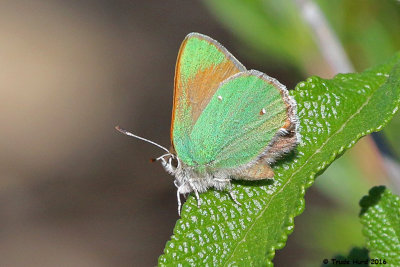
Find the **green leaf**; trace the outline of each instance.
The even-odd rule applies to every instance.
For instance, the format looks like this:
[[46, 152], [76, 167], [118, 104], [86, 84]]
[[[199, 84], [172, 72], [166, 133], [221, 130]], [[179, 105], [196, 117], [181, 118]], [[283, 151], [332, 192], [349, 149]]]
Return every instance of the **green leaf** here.
[[225, 192], [209, 191], [200, 195], [203, 204], [198, 208], [194, 197], [190, 196], [184, 205], [181, 219], [177, 221], [171, 240], [166, 245], [164, 253], [159, 259], [160, 266], [191, 265], [230, 266], [250, 266], [271, 265], [276, 250], [284, 247], [287, 237], [294, 229], [294, 217], [303, 212], [305, 189], [313, 184], [315, 177], [320, 174], [340, 155], [347, 149], [353, 146], [358, 139], [374, 131], [381, 130], [398, 108], [400, 97], [400, 55], [396, 55], [388, 62], [359, 74], [339, 74], [331, 80], [314, 77], [298, 84], [292, 93], [298, 104], [302, 141], [295, 151], [274, 165], [275, 176], [273, 180], [254, 182], [239, 181], [234, 183], [233, 190], [242, 206], [236, 205]]
[[400, 197], [393, 194], [383, 186], [379, 186], [371, 189], [368, 196], [363, 197], [360, 202], [361, 209], [360, 216], [363, 227], [363, 234], [367, 239], [367, 248], [370, 250], [370, 259], [377, 259], [386, 260], [386, 266], [397, 266], [400, 262]]

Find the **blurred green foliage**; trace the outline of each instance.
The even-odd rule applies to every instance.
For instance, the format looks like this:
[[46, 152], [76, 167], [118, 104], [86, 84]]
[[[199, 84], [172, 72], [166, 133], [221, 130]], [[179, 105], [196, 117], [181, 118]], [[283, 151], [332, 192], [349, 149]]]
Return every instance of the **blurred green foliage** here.
[[349, 1], [343, 0], [331, 1], [317, 0], [318, 3], [347, 52], [357, 71], [358, 70], [377, 64], [392, 56], [400, 47], [400, 36], [399, 32], [400, 18], [400, 5], [398, 1], [392, 0], [386, 1], [364, 0], [355, 0]]
[[221, 0], [219, 1], [207, 0], [205, 2], [210, 9], [221, 22], [244, 42], [242, 43], [247, 46], [248, 55], [254, 58], [261, 58], [283, 62], [293, 65], [302, 70], [304, 65], [314, 58], [319, 58], [317, 47], [313, 42], [311, 33], [307, 26], [303, 21], [294, 3], [290, 1], [265, 1], [243, 0]]
[[[263, 57], [293, 65], [303, 71], [307, 71], [307, 66], [317, 63], [324, 64], [310, 29], [303, 19], [294, 1], [250, 0], [203, 0], [212, 13], [236, 36], [248, 47], [254, 57]], [[384, 61], [400, 49], [400, 40], [399, 27], [400, 23], [400, 4], [396, 1], [355, 0], [351, 1], [341, 0], [332, 1], [318, 0], [319, 5], [342, 43], [356, 69], [361, 70]]]

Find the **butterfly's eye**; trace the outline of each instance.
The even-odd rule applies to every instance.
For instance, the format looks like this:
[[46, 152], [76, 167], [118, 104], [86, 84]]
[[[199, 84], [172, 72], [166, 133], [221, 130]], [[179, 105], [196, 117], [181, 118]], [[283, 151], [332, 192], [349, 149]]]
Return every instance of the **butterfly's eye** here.
[[177, 158], [175, 157], [170, 157], [168, 161], [171, 166], [176, 169], [178, 167], [178, 163], [179, 163]]

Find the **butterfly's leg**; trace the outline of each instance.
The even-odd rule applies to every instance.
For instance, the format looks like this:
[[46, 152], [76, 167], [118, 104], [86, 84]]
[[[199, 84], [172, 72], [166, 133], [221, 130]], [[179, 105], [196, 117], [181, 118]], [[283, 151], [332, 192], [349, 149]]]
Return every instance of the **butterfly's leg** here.
[[199, 209], [201, 204], [199, 195], [198, 191], [190, 180], [188, 181], [190, 186], [191, 187], [195, 194], [195, 196], [197, 200], [197, 205]]
[[227, 188], [230, 196], [235, 203], [240, 206], [241, 206], [241, 203], [237, 201], [236, 197], [233, 192], [232, 190], [232, 186], [229, 179], [223, 178], [214, 178], [214, 180], [221, 183], [225, 183], [226, 187], [224, 188]]
[[181, 211], [181, 206], [180, 191], [181, 187], [178, 187], [177, 191], [177, 195], [178, 209], [178, 214], [180, 217]]
[[197, 201], [197, 205], [199, 209], [201, 204], [199, 194], [197, 190], [194, 190]]
[[229, 194], [234, 202], [238, 205], [241, 206], [242, 204], [241, 203], [237, 201], [236, 197], [232, 190], [230, 188], [229, 193]]
[[232, 190], [232, 185], [229, 181], [228, 184], [227, 188], [228, 186], [228, 191], [230, 196], [235, 203], [240, 206], [242, 205], [241, 203], [237, 201], [236, 197]]
[[214, 177], [213, 179], [218, 182], [223, 183], [229, 184], [229, 181], [231, 180], [224, 178], [216, 178]]

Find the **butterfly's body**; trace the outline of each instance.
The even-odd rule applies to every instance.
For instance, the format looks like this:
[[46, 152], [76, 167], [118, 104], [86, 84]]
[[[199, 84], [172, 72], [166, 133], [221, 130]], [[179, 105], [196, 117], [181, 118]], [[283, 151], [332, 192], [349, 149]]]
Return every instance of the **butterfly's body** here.
[[167, 172], [174, 176], [180, 211], [180, 202], [179, 195], [194, 192], [199, 202], [199, 194], [211, 188], [230, 191], [232, 179], [257, 180], [271, 178], [275, 175], [270, 166], [278, 157], [291, 151], [299, 141], [298, 124], [295, 101], [288, 93], [287, 89], [275, 79], [255, 70], [248, 70], [221, 45], [210, 37], [196, 33], [191, 33], [183, 41], [178, 56], [175, 74], [175, 82], [171, 129], [171, 139], [172, 147], [169, 153], [158, 158]]
[[186, 166], [182, 164], [178, 166], [174, 169], [172, 171], [168, 171], [169, 167], [167, 161], [166, 165], [163, 165], [167, 172], [168, 172], [175, 177], [175, 183], [178, 189], [179, 193], [184, 194], [190, 193], [194, 191], [201, 193], [212, 187], [218, 190], [223, 190], [230, 185], [229, 173], [225, 171], [221, 171], [215, 172], [204, 170], [200, 171], [195, 167]]

